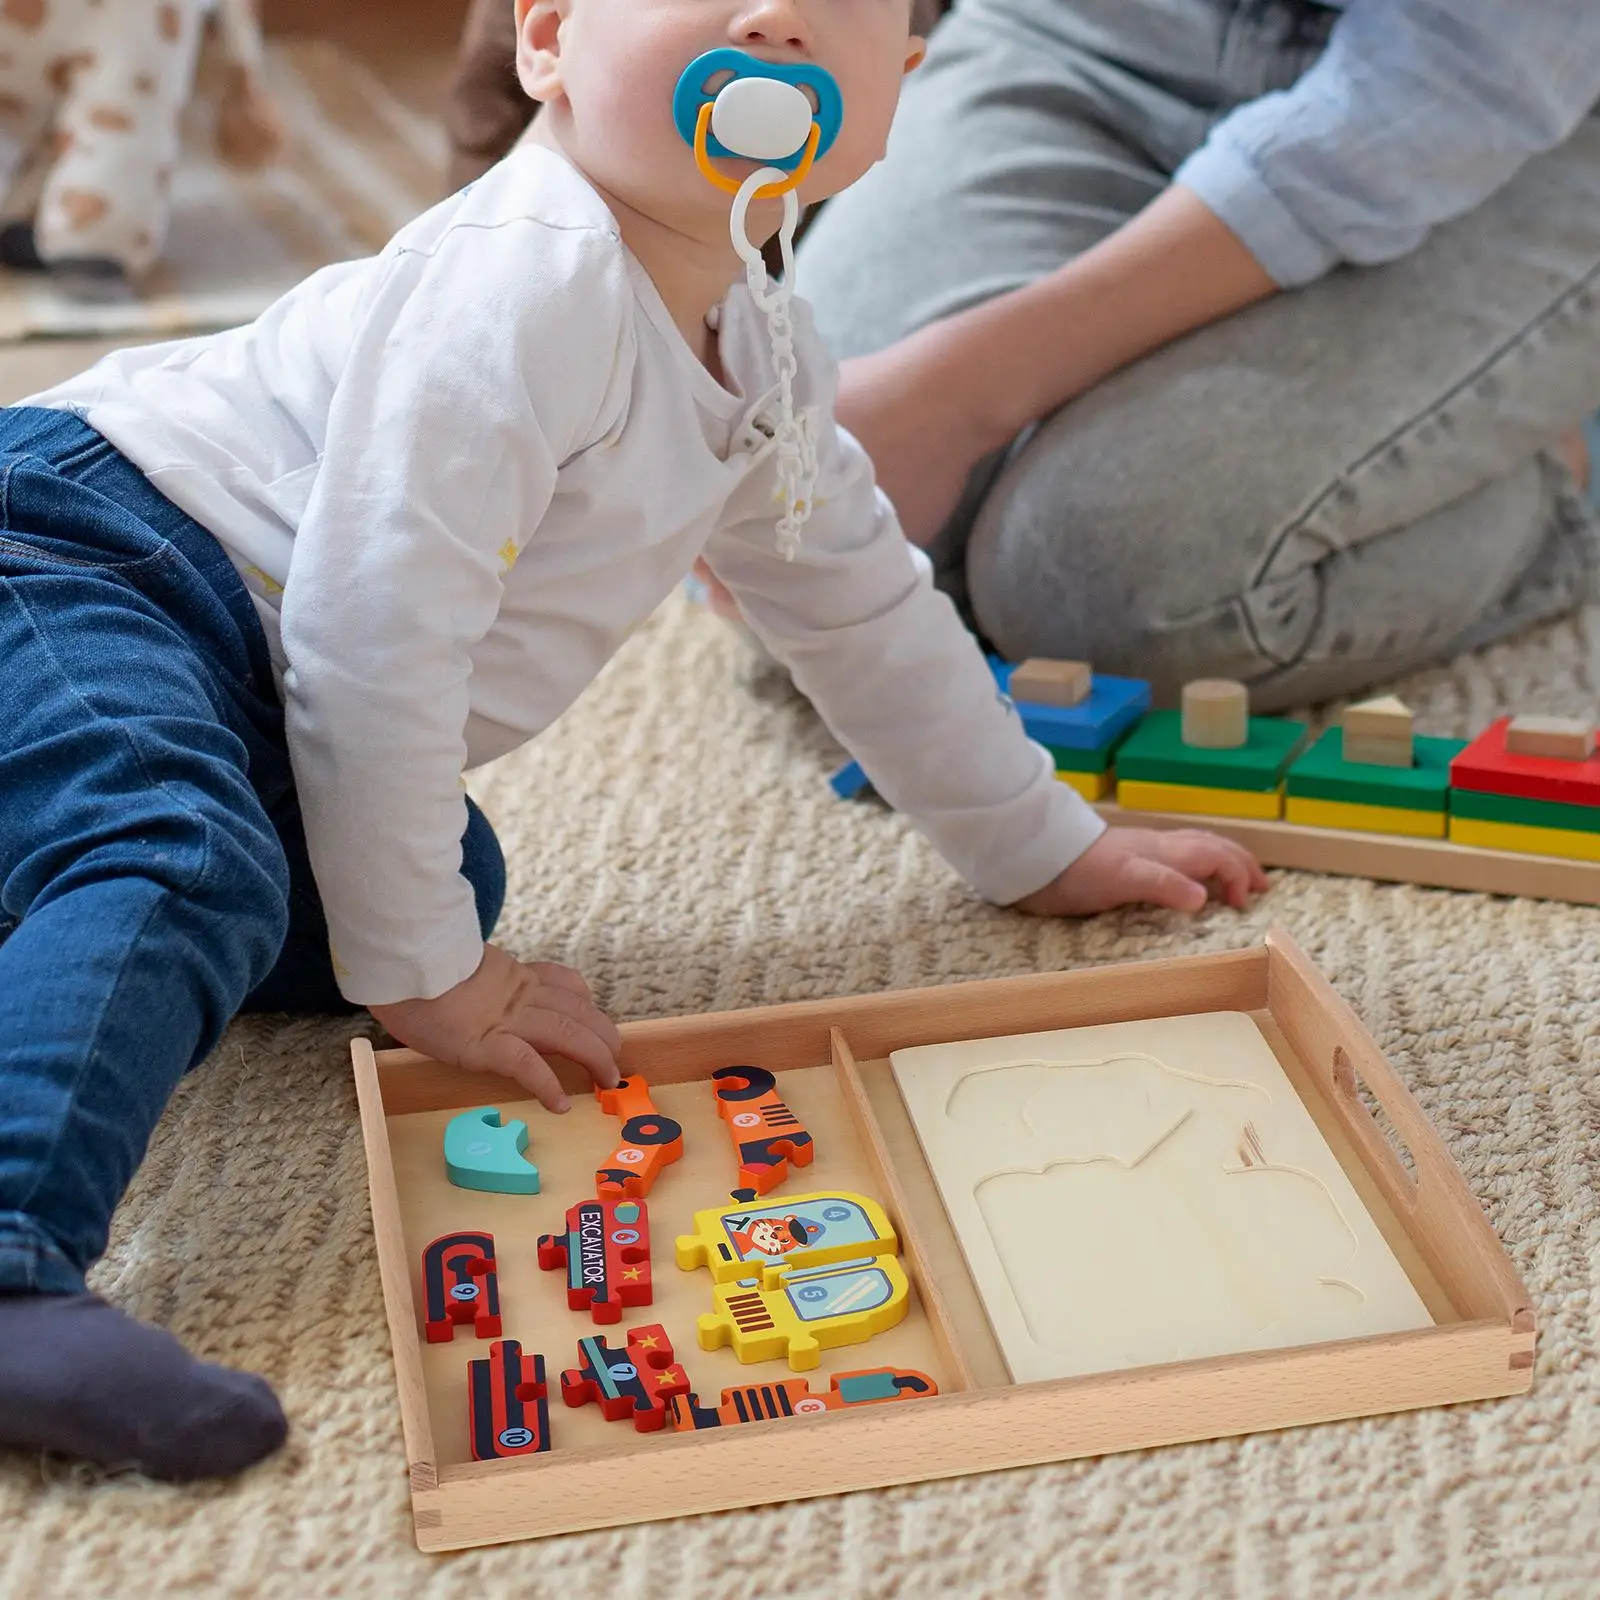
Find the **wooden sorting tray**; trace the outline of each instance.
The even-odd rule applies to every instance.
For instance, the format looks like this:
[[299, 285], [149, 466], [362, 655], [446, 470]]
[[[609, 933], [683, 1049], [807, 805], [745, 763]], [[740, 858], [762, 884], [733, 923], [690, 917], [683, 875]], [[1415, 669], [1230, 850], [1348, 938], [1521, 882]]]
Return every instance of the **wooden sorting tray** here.
[[[563, 1275], [538, 1271], [533, 1241], [593, 1190], [593, 1170], [614, 1146], [617, 1125], [584, 1093], [561, 1120], [517, 1100], [495, 1102], [528, 1121], [543, 1192], [531, 1198], [455, 1190], [443, 1176], [442, 1129], [452, 1113], [493, 1100], [500, 1085], [408, 1052], [352, 1045], [368, 1164], [375, 1237], [393, 1346], [418, 1545], [441, 1550], [1504, 1395], [1530, 1388], [1536, 1330], [1526, 1290], [1445, 1148], [1357, 1018], [1291, 941], [1276, 933], [1252, 950], [624, 1025], [623, 1067], [650, 1080], [658, 1107], [684, 1124], [685, 1158], [660, 1178], [649, 1198], [656, 1300], [603, 1329], [566, 1307]], [[1251, 1014], [1436, 1322], [1414, 1331], [1023, 1384], [1012, 1384], [887, 1063], [890, 1052], [907, 1046], [1210, 1011]], [[829, 1372], [889, 1365], [927, 1370], [941, 1386], [937, 1397], [691, 1433], [645, 1433], [560, 1404], [557, 1377], [590, 1332], [620, 1343], [627, 1327], [663, 1322], [704, 1404], [724, 1386], [791, 1377], [781, 1361], [739, 1366], [730, 1352], [697, 1349], [694, 1317], [710, 1308], [709, 1274], [675, 1267], [672, 1246], [695, 1210], [726, 1205], [735, 1161], [706, 1080], [717, 1067], [752, 1062], [779, 1074], [779, 1090], [817, 1139], [817, 1157], [771, 1196], [844, 1187], [881, 1199], [897, 1228], [914, 1298], [904, 1323], [865, 1344], [829, 1351], [806, 1379], [825, 1388]], [[517, 1460], [473, 1463], [467, 1444], [465, 1364], [488, 1350], [463, 1327], [450, 1345], [425, 1343], [419, 1306], [421, 1250], [436, 1235], [465, 1226], [495, 1231], [506, 1336], [546, 1356], [554, 1449]], [[1410, 1171], [1366, 1107], [1362, 1084], [1411, 1154]], [[571, 1090], [588, 1080], [562, 1063]]]

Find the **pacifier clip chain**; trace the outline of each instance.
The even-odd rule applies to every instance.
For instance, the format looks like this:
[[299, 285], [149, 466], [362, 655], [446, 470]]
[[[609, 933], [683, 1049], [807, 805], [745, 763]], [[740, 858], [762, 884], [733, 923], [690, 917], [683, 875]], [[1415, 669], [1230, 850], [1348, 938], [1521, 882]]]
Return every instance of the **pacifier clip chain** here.
[[[776, 468], [784, 509], [777, 530], [778, 551], [785, 560], [793, 560], [800, 549], [802, 527], [811, 514], [819, 471], [814, 413], [795, 414], [793, 381], [798, 371], [790, 309], [794, 278], [793, 241], [799, 218], [798, 188], [816, 159], [835, 141], [842, 118], [842, 102], [835, 79], [820, 66], [767, 63], [742, 50], [723, 47], [696, 58], [680, 77], [674, 97], [674, 119], [705, 179], [734, 197], [730, 220], [730, 240], [745, 266], [750, 295], [766, 320], [779, 394], [779, 414], [774, 433]], [[751, 200], [781, 197], [785, 208], [779, 238], [783, 267], [782, 282], [771, 281], [760, 250], [748, 237], [748, 210]], [[714, 156], [758, 160], [766, 163], [741, 183], [725, 176], [711, 163]]]

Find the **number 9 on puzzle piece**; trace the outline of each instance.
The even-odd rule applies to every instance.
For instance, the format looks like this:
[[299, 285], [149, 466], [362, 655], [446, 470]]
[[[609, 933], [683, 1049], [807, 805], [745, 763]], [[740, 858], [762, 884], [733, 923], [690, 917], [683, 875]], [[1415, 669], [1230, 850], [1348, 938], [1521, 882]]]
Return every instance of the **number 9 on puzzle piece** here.
[[758, 1268], [762, 1280], [770, 1286], [792, 1268], [818, 1266], [847, 1259], [895, 1254], [897, 1237], [883, 1207], [862, 1195], [839, 1192], [802, 1195], [763, 1205], [740, 1205], [696, 1212], [693, 1233], [677, 1238], [675, 1257], [683, 1271], [708, 1265], [717, 1284], [752, 1277], [752, 1268]]

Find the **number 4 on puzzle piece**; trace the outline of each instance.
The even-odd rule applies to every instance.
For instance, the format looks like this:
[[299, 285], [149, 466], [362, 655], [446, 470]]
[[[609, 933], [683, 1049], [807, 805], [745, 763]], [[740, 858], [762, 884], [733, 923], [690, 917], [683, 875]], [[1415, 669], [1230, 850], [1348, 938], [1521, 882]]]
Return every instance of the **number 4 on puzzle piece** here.
[[538, 1168], [523, 1157], [529, 1139], [526, 1123], [518, 1119], [502, 1126], [500, 1111], [490, 1106], [474, 1108], [452, 1119], [446, 1128], [444, 1148], [448, 1181], [456, 1187], [479, 1191], [531, 1195], [539, 1193], [540, 1183]]
[[667, 1404], [674, 1396], [688, 1393], [690, 1385], [685, 1371], [675, 1364], [673, 1348], [663, 1326], [655, 1324], [629, 1330], [625, 1349], [610, 1348], [603, 1336], [587, 1336], [578, 1341], [580, 1367], [563, 1372], [561, 1379], [562, 1398], [569, 1407], [578, 1407], [593, 1399], [608, 1422], [631, 1416], [638, 1432], [661, 1430], [668, 1418]]
[[731, 1207], [695, 1212], [693, 1233], [676, 1240], [676, 1264], [686, 1271], [705, 1264], [718, 1284], [760, 1274], [769, 1284], [793, 1267], [818, 1265], [854, 1257], [893, 1254], [897, 1248], [896, 1234], [883, 1208], [865, 1196], [844, 1192], [799, 1195], [761, 1205], [744, 1203]]

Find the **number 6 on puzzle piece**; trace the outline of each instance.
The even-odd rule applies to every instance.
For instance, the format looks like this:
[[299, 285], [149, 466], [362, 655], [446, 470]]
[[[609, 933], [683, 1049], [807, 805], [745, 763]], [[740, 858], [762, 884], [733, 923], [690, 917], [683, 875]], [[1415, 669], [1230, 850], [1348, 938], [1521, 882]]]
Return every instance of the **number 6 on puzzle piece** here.
[[648, 1219], [644, 1202], [629, 1200], [586, 1200], [567, 1210], [565, 1233], [540, 1236], [537, 1242], [537, 1262], [543, 1270], [567, 1269], [567, 1303], [573, 1311], [589, 1310], [596, 1324], [618, 1323], [623, 1308], [649, 1304], [653, 1294]]
[[519, 1119], [502, 1126], [501, 1112], [493, 1106], [474, 1108], [453, 1118], [447, 1125], [444, 1142], [447, 1177], [452, 1185], [468, 1190], [529, 1195], [539, 1194], [540, 1182], [538, 1168], [522, 1156], [528, 1144], [527, 1124]]
[[698, 1318], [697, 1333], [701, 1347], [710, 1351], [731, 1344], [740, 1363], [786, 1358], [792, 1371], [807, 1371], [819, 1365], [822, 1350], [859, 1343], [900, 1323], [909, 1307], [909, 1282], [893, 1254], [789, 1273], [774, 1285], [763, 1287], [753, 1279], [714, 1287], [714, 1311]]
[[678, 1122], [657, 1112], [644, 1079], [636, 1075], [625, 1076], [614, 1089], [596, 1088], [596, 1096], [603, 1112], [623, 1118], [620, 1143], [596, 1174], [596, 1193], [603, 1199], [638, 1199], [647, 1195], [661, 1170], [682, 1158], [682, 1129]]
[[776, 1091], [775, 1075], [763, 1068], [737, 1064], [712, 1072], [718, 1113], [727, 1125], [739, 1164], [739, 1185], [746, 1201], [769, 1192], [787, 1178], [790, 1162], [797, 1166], [809, 1165], [815, 1153], [812, 1137]]
[[896, 1234], [883, 1208], [869, 1198], [845, 1192], [802, 1195], [760, 1206], [742, 1205], [696, 1212], [693, 1233], [676, 1239], [676, 1261], [684, 1271], [706, 1264], [718, 1284], [752, 1276], [753, 1264], [768, 1285], [793, 1267], [820, 1265], [844, 1259], [893, 1254], [897, 1248]]

